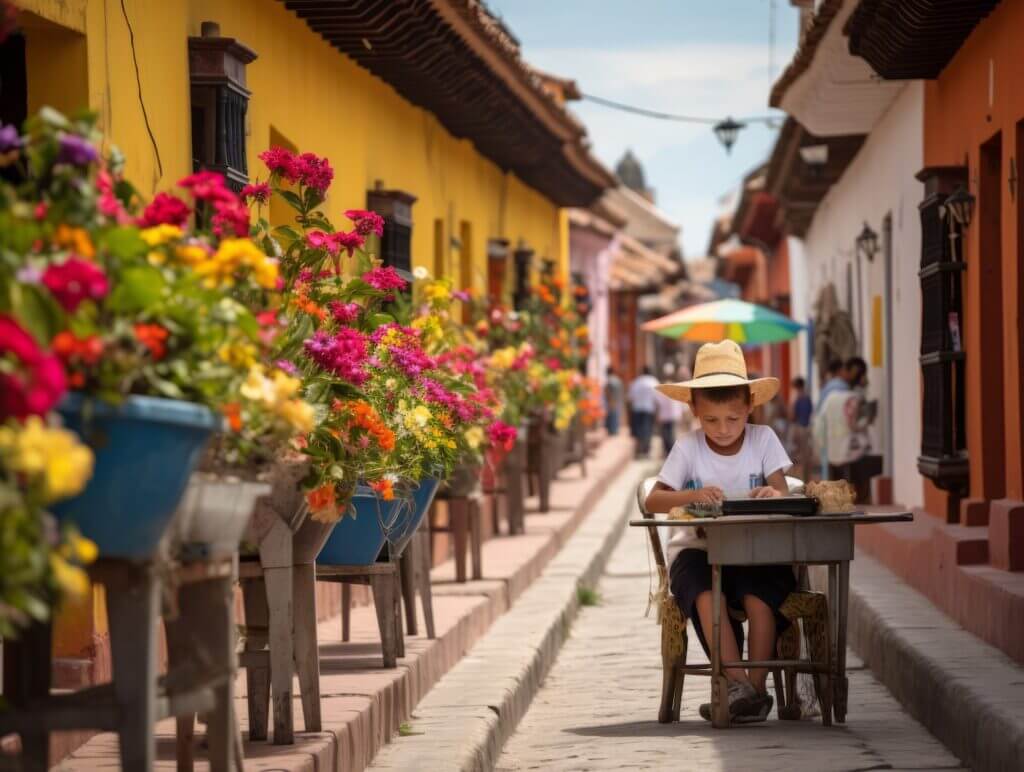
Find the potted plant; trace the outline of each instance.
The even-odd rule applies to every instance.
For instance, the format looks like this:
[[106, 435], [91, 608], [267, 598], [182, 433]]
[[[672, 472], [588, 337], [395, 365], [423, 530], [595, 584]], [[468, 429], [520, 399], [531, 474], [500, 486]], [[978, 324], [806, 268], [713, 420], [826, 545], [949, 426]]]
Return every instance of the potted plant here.
[[4, 279], [14, 310], [57, 357], [71, 390], [57, 408], [67, 426], [81, 435], [96, 455], [94, 474], [83, 492], [53, 508], [59, 520], [74, 522], [106, 555], [141, 559], [152, 555], [163, 538], [205, 443], [223, 424], [218, 407], [228, 400], [236, 371], [215, 354], [234, 340], [254, 336], [257, 324], [249, 311], [226, 293], [224, 288], [242, 279], [269, 289], [277, 282], [277, 264], [245, 237], [249, 227], [247, 210], [217, 175], [199, 173], [180, 181], [196, 206], [168, 194], [160, 194], [142, 211], [137, 193], [120, 176], [122, 160], [115, 150], [105, 157], [97, 150], [99, 139], [92, 116], [70, 120], [47, 108], [26, 124], [26, 135], [17, 137], [16, 161], [20, 166], [22, 183], [4, 186], [0, 246], [9, 257]]

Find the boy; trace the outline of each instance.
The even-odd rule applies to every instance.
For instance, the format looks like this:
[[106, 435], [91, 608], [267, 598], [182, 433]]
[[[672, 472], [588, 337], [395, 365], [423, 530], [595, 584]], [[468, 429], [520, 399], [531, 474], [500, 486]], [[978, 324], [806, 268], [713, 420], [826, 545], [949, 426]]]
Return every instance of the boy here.
[[[658, 386], [659, 391], [671, 397], [689, 403], [701, 429], [677, 440], [645, 504], [651, 512], [667, 512], [675, 506], [718, 503], [727, 497], [774, 497], [788, 494], [785, 471], [792, 465], [779, 439], [770, 427], [746, 423], [753, 409], [771, 400], [780, 389], [776, 378], [749, 379], [740, 347], [730, 340], [715, 344], [705, 344], [698, 352], [692, 381]], [[743, 644], [743, 627], [728, 614], [728, 608], [744, 611], [749, 621], [749, 656], [754, 661], [774, 658], [778, 632], [789, 624], [778, 610], [796, 584], [791, 566], [773, 566], [730, 566], [723, 569], [722, 583], [725, 605], [721, 611], [721, 655], [724, 661], [740, 661]], [[672, 593], [683, 614], [692, 620], [701, 646], [710, 654], [704, 631], [712, 630], [711, 574], [703, 532], [689, 528], [676, 528], [667, 548]], [[767, 669], [727, 668], [729, 715], [735, 723], [764, 722], [774, 703], [766, 691]], [[710, 704], [704, 704], [699, 713], [710, 721]]]

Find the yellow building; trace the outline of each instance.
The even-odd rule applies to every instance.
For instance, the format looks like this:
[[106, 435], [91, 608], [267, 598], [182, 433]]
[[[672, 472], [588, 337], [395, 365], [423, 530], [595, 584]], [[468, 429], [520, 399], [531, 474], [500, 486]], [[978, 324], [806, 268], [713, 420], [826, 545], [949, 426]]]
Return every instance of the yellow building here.
[[[47, 104], [69, 114], [87, 107], [99, 114], [103, 131], [127, 157], [126, 176], [146, 195], [171, 188], [227, 137], [227, 158], [236, 182], [268, 176], [257, 155], [273, 144], [327, 156], [336, 172], [327, 203], [328, 216], [341, 228], [348, 208], [380, 208], [389, 216], [390, 257], [452, 278], [457, 287], [472, 287], [507, 299], [546, 258], [568, 271], [568, 226], [565, 207], [590, 205], [613, 180], [585, 151], [583, 128], [563, 109], [560, 92], [521, 60], [515, 39], [474, 0], [413, 0], [383, 4], [369, 0], [333, 3], [266, 0], [18, 0], [20, 33], [4, 43], [0, 64], [0, 123], [18, 122]], [[66, 611], [58, 629], [58, 654], [92, 661], [88, 681], [105, 673], [102, 600], [92, 607]], [[412, 199], [410, 231], [404, 230], [403, 207]], [[202, 77], [219, 66], [227, 67], [228, 78]]]

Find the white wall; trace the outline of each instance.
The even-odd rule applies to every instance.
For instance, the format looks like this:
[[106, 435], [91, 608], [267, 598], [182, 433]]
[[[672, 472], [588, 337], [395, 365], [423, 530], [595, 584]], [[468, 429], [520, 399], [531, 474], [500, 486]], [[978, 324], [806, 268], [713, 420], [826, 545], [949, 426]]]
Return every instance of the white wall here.
[[[812, 312], [812, 299], [808, 288], [807, 265], [807, 256], [804, 241], [795, 237], [787, 237], [791, 299], [791, 318], [800, 323], [807, 325]], [[814, 374], [808, 371], [808, 350], [811, 346], [808, 330], [800, 333], [790, 346], [790, 365], [793, 376], [802, 375], [810, 384]]]
[[[821, 203], [805, 239], [807, 298], [812, 304], [823, 284], [834, 282], [841, 306], [845, 307], [852, 273], [853, 320], [861, 345], [861, 355], [869, 362], [870, 398], [879, 400], [879, 412], [873, 443], [884, 453], [889, 442], [893, 449], [889, 470], [893, 477], [895, 500], [910, 507], [923, 504], [922, 480], [915, 466], [920, 451], [921, 421], [920, 379], [918, 360], [921, 318], [921, 298], [917, 273], [920, 256], [920, 226], [917, 207], [923, 196], [923, 185], [913, 177], [923, 166], [923, 84], [912, 81], [903, 89], [873, 129], [860, 152]], [[872, 366], [872, 297], [882, 296], [884, 310], [886, 286], [885, 257], [881, 250], [872, 263], [861, 259], [861, 275], [858, 287], [855, 241], [865, 221], [878, 233], [881, 248], [885, 215], [892, 217], [892, 373], [887, 372], [883, 337], [882, 368]], [[887, 402], [889, 376], [896, 409]], [[799, 296], [794, 285], [793, 298]]]

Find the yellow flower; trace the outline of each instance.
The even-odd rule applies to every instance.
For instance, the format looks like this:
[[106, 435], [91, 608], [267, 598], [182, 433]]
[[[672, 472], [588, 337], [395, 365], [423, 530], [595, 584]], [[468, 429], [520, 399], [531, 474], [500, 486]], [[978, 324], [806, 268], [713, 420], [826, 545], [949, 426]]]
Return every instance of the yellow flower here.
[[406, 414], [404, 420], [405, 426], [412, 431], [423, 429], [432, 417], [430, 410], [425, 405], [418, 405]]
[[90, 585], [86, 572], [79, 567], [70, 563], [57, 553], [50, 553], [50, 566], [54, 581], [64, 594], [75, 597], [82, 597], [88, 592]]
[[255, 363], [256, 357], [256, 349], [252, 344], [244, 343], [232, 343], [222, 345], [218, 350], [218, 357], [224, 362], [235, 368], [240, 369], [250, 367]]
[[314, 410], [310, 404], [301, 399], [292, 399], [281, 403], [279, 410], [281, 417], [285, 419], [293, 429], [302, 434], [306, 434], [312, 431], [315, 425]]
[[195, 266], [209, 259], [210, 255], [206, 249], [199, 245], [193, 244], [191, 245], [181, 245], [176, 248], [175, 253], [178, 259], [187, 265]]
[[76, 533], [72, 533], [67, 540], [60, 548], [60, 554], [64, 559], [72, 561], [82, 565], [86, 565], [90, 564], [96, 560], [98, 556], [98, 549], [96, 544], [90, 540]]
[[82, 490], [92, 473], [93, 455], [89, 448], [81, 444], [75, 434], [64, 429], [47, 427], [38, 416], [31, 416], [20, 429], [5, 428], [0, 431], [0, 452], [11, 469], [42, 481], [45, 498], [52, 501], [75, 495]]
[[264, 256], [262, 260], [253, 265], [253, 269], [256, 282], [265, 289], [276, 289], [279, 273], [277, 261]]
[[140, 237], [151, 247], [158, 246], [167, 243], [168, 241], [181, 239], [183, 235], [182, 229], [177, 226], [169, 224], [160, 224], [155, 226], [141, 230], [139, 233]]
[[281, 401], [290, 399], [297, 394], [301, 386], [301, 381], [280, 370], [276, 370], [272, 376], [273, 393], [276, 400]]
[[509, 369], [513, 364], [517, 356], [517, 352], [515, 347], [510, 346], [494, 351], [491, 357], [492, 366], [502, 369]]
[[423, 287], [424, 296], [428, 301], [435, 302], [442, 302], [450, 299], [450, 288], [442, 281], [432, 281]]
[[478, 426], [472, 426], [464, 432], [464, 437], [468, 446], [472, 450], [477, 450], [484, 441], [484, 431], [482, 427]]
[[245, 399], [273, 404], [274, 399], [273, 384], [264, 374], [263, 366], [254, 363], [250, 368], [246, 379], [240, 388], [240, 392]]

